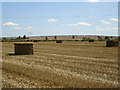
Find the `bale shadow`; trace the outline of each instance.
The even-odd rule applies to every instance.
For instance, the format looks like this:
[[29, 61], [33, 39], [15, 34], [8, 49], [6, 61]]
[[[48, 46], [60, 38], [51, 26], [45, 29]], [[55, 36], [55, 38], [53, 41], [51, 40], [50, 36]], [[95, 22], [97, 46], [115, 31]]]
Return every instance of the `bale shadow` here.
[[[11, 56], [19, 56], [28, 55], [28, 54], [20, 54], [10, 53], [6, 55]], [[30, 54], [29, 55], [33, 55], [34, 54]]]
[[10, 53], [6, 55], [10, 56], [16, 56], [18, 54], [12, 53]]
[[19, 56], [17, 55], [21, 56], [23, 54], [20, 54], [10, 53], [6, 55], [11, 56]]

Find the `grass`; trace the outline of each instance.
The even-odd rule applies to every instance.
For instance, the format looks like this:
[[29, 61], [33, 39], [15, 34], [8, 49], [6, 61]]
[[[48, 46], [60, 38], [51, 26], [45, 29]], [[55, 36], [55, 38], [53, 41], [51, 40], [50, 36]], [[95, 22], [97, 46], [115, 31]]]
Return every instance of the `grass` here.
[[84, 41], [86, 42], [76, 41], [66, 41], [61, 44], [56, 44], [54, 40], [54, 42], [45, 41], [47, 42], [40, 42], [34, 43], [34, 55], [16, 55], [10, 56], [7, 54], [14, 53], [14, 42], [3, 42], [3, 48], [2, 56], [3, 60], [2, 64], [3, 68], [3, 77], [2, 75], [3, 83], [3, 87], [12, 88], [10, 87], [17, 88], [25, 87], [28, 88], [79, 88], [117, 88], [118, 82], [118, 76], [117, 78], [118, 72], [118, 62], [117, 64], [118, 56], [118, 47], [105, 47], [105, 41], [98, 41], [91, 43]]

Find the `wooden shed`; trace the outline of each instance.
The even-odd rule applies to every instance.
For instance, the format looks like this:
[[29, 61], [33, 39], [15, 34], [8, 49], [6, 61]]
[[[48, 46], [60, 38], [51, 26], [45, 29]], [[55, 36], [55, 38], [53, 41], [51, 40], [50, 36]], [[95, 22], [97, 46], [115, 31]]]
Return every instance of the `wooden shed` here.
[[14, 43], [15, 56], [16, 55], [29, 55], [34, 54], [33, 47], [33, 43]]

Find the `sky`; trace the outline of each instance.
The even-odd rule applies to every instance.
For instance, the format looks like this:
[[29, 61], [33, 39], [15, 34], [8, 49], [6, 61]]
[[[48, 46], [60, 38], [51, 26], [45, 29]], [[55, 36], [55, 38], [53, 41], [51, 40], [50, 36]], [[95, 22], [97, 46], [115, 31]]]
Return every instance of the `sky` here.
[[118, 2], [3, 2], [2, 5], [2, 36], [5, 37], [14, 37], [26, 35], [29, 36], [43, 36], [62, 35], [100, 35], [117, 36], [118, 34]]

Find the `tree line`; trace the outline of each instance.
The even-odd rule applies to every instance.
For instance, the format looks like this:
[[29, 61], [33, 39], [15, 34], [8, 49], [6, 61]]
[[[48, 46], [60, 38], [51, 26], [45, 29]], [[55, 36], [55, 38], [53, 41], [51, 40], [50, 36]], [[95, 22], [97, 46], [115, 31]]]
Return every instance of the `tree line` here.
[[[20, 40], [25, 41], [23, 40], [30, 41], [35, 41], [35, 40], [31, 40], [25, 35], [21, 36], [23, 37], [19, 36], [17, 38], [13, 39], [9, 39], [3, 38], [2, 41], [14, 41], [12, 40], [16, 41], [14, 40], [18, 41], [22, 41]], [[101, 37], [103, 36], [98, 36], [97, 40], [100, 41], [109, 40], [113, 40], [113, 36], [109, 36]], [[48, 40], [50, 39], [46, 36], [44, 40], [43, 41], [54, 41], [58, 40], [58, 36], [54, 36], [54, 39], [52, 40]], [[84, 37], [83, 36], [82, 41], [94, 40], [95, 39], [91, 38]], [[80, 41], [76, 39], [76, 36], [71, 36], [71, 40]], [[117, 40], [119, 40], [120, 42], [120, 37], [119, 35], [118, 39], [114, 39]], [[37, 41], [41, 41], [43, 40], [36, 40], [37, 43]], [[68, 40], [67, 39], [67, 41], [68, 41]], [[69, 41], [70, 41], [70, 40], [69, 39]]]

